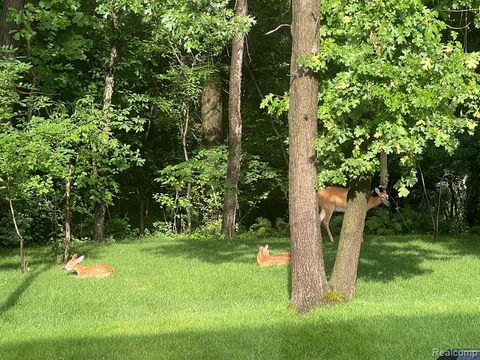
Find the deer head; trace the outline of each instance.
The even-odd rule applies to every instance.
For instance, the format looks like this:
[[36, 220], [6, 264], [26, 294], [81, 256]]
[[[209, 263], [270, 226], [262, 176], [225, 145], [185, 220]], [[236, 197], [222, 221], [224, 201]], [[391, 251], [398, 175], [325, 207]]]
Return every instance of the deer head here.
[[82, 255], [81, 257], [77, 258], [77, 254], [74, 254], [69, 261], [65, 264], [64, 268], [63, 268], [65, 272], [75, 269], [76, 266], [84, 260], [84, 256]]
[[257, 247], [262, 255], [266, 257], [268, 257], [270, 255], [270, 251], [268, 245], [269, 244], [267, 244], [263, 246], [261, 245], [257, 245]]
[[375, 190], [375, 192], [378, 196], [383, 205], [384, 205], [388, 207], [390, 206], [388, 193], [387, 193], [386, 189], [382, 188], [382, 190], [376, 187]]

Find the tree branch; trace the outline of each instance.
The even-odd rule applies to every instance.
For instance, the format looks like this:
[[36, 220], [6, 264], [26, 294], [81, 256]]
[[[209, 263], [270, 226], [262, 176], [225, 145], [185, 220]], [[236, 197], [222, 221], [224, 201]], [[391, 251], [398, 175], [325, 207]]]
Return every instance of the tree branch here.
[[265, 35], [269, 35], [275, 32], [281, 28], [284, 27], [290, 27], [291, 29], [291, 25], [289, 24], [282, 24], [278, 26], [274, 29], [266, 33], [265, 34]]

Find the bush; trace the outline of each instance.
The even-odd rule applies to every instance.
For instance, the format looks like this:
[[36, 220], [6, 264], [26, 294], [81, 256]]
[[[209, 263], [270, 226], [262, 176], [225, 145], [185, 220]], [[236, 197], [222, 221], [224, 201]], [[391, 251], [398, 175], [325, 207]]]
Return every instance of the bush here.
[[106, 223], [105, 229], [108, 237], [111, 238], [110, 241], [113, 239], [122, 239], [130, 237], [136, 237], [140, 235], [138, 229], [134, 229], [130, 224], [128, 218], [123, 218], [115, 217]]

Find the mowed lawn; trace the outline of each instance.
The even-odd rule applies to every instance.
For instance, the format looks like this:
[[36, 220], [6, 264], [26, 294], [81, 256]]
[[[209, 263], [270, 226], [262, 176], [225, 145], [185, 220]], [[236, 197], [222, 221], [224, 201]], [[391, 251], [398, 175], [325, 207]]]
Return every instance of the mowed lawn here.
[[[363, 247], [356, 298], [349, 303], [322, 307], [306, 315], [297, 315], [289, 306], [289, 270], [285, 267], [260, 269], [255, 262], [257, 240], [217, 241], [153, 238], [109, 245], [75, 244], [74, 249], [85, 256], [85, 265], [104, 262], [112, 266], [115, 272], [113, 277], [101, 279], [78, 279], [63, 273], [61, 265], [49, 265], [49, 248], [28, 248], [29, 272], [23, 276], [18, 271], [16, 249], [0, 250], [0, 359], [326, 359], [433, 359], [432, 349], [465, 348], [480, 348], [480, 237], [441, 238], [435, 242], [431, 237], [409, 236], [405, 237], [367, 237]], [[289, 251], [288, 239], [269, 241], [273, 252]], [[331, 270], [336, 246], [329, 243], [325, 245], [327, 268]]]

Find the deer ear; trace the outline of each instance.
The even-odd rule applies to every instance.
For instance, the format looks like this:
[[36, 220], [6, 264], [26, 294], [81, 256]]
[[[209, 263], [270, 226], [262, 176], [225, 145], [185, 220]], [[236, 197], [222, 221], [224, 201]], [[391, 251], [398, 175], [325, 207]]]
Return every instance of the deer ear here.
[[375, 193], [380, 196], [380, 192], [379, 188], [375, 187]]
[[267, 243], [264, 247], [264, 248], [268, 250], [268, 245]]
[[71, 259], [77, 259], [77, 254], [75, 253], [76, 254], [72, 255]]
[[77, 264], [83, 261], [84, 259], [84, 255], [83, 255], [77, 259], [76, 262]]
[[257, 247], [258, 249], [262, 249], [263, 246], [259, 244], [257, 244]]

